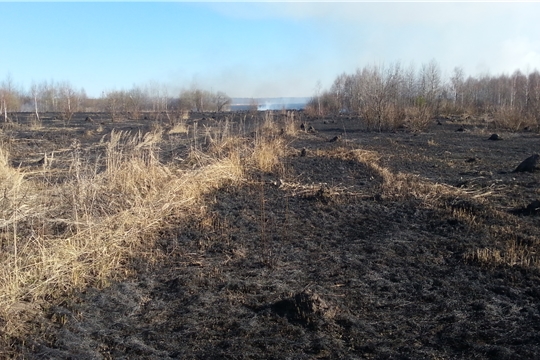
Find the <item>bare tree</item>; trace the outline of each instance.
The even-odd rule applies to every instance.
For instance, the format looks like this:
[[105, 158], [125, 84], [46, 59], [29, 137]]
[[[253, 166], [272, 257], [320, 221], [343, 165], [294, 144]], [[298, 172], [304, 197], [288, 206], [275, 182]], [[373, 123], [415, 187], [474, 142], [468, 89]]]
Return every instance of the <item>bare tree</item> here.
[[425, 99], [427, 104], [434, 110], [438, 108], [442, 87], [441, 86], [441, 72], [440, 68], [438, 64], [435, 60], [432, 60], [427, 64], [422, 65], [420, 77], [420, 86], [422, 95]]
[[451, 82], [453, 93], [453, 103], [454, 107], [458, 106], [463, 106], [463, 96], [464, 96], [463, 92], [464, 80], [465, 76], [464, 75], [464, 71], [462, 67], [454, 67], [453, 74], [451, 78]]
[[34, 109], [37, 121], [38, 121], [39, 123], [40, 119], [38, 108], [38, 98], [40, 95], [39, 89], [37, 84], [33, 82], [31, 86], [31, 96], [33, 100], [34, 105]]
[[65, 82], [59, 84], [59, 90], [61, 105], [61, 109], [63, 116], [64, 121], [68, 123], [70, 122], [75, 112], [79, 111], [80, 101], [80, 95], [72, 86], [69, 82], [65, 81]]
[[115, 122], [118, 118], [119, 114], [122, 110], [124, 93], [121, 91], [112, 90], [102, 94], [102, 97], [104, 101], [104, 106], [107, 113], [109, 113], [112, 122]]
[[59, 111], [59, 91], [57, 86], [52, 81], [49, 83], [45, 81], [45, 82], [39, 84], [39, 92], [41, 96], [42, 107], [43, 111], [55, 112]]
[[8, 116], [8, 112], [13, 111], [19, 110], [20, 104], [20, 97], [16, 89], [11, 75], [7, 75], [5, 80], [0, 84], [0, 112], [3, 116], [5, 122], [11, 121]]
[[205, 92], [203, 90], [197, 89], [193, 91], [192, 96], [195, 108], [197, 112], [202, 112], [205, 110], [206, 100]]
[[527, 109], [528, 113], [536, 120], [536, 123], [540, 125], [540, 73], [536, 70], [529, 74], [528, 79], [528, 95], [529, 99]]
[[146, 95], [140, 87], [135, 86], [130, 90], [126, 93], [127, 100], [127, 106], [126, 110], [130, 113], [135, 120], [137, 120], [140, 118], [140, 114], [145, 101], [146, 101], [147, 97]]
[[439, 65], [433, 60], [421, 66], [418, 73], [412, 65], [403, 72], [398, 64], [389, 67], [379, 66], [369, 66], [359, 69], [353, 74], [341, 74], [335, 80], [329, 92], [316, 90], [316, 94], [308, 104], [309, 110], [315, 113], [327, 113], [331, 111], [343, 111], [361, 116], [367, 127], [380, 129], [396, 126], [402, 118], [404, 113], [409, 120], [415, 119], [415, 127], [423, 128], [428, 125], [432, 116], [440, 111], [442, 105], [451, 105], [445, 108], [450, 111], [467, 112], [478, 115], [487, 113], [498, 116], [498, 123], [510, 128], [516, 129], [525, 124], [540, 123], [540, 74], [537, 69], [527, 75], [518, 70], [511, 75], [492, 76], [486, 73], [478, 77], [465, 77], [463, 69], [457, 66], [447, 82], [443, 82]]
[[317, 105], [317, 114], [320, 118], [322, 116], [321, 103], [321, 91], [322, 85], [320, 81], [321, 80], [318, 80], [315, 86], [316, 97]]
[[333, 83], [331, 87], [330, 92], [334, 97], [337, 104], [337, 112], [339, 112], [346, 109], [347, 107], [345, 103], [346, 91], [345, 85], [346, 87], [347, 74], [343, 73], [336, 78]]
[[365, 67], [362, 71], [360, 81], [361, 88], [360, 93], [360, 106], [362, 116], [368, 128], [376, 127], [380, 131], [389, 128], [394, 128], [403, 117], [398, 99], [403, 80], [400, 64], [397, 63], [388, 67], [378, 66]]
[[188, 110], [194, 110], [199, 112], [210, 111], [222, 111], [230, 105], [231, 101], [230, 97], [223, 92], [219, 91], [215, 93], [193, 87], [191, 90], [184, 90], [180, 95], [180, 103], [184, 106], [188, 108]]
[[213, 102], [217, 112], [220, 112], [226, 110], [231, 103], [232, 101], [230, 97], [226, 94], [224, 92], [218, 91], [217, 93], [213, 94]]

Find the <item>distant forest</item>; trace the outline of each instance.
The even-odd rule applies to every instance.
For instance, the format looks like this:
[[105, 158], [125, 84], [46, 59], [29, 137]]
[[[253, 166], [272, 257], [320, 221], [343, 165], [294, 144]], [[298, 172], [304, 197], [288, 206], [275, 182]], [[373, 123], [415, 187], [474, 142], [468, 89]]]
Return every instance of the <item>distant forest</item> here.
[[414, 118], [414, 123], [421, 127], [427, 123], [433, 116], [448, 114], [468, 114], [472, 116], [484, 116], [507, 127], [517, 129], [524, 126], [540, 124], [540, 73], [536, 69], [526, 75], [517, 69], [510, 75], [485, 75], [477, 77], [470, 76], [466, 77], [462, 68], [455, 67], [449, 79], [442, 79], [440, 66], [433, 60], [417, 69], [413, 66], [404, 69], [399, 63], [388, 66], [366, 66], [351, 74], [343, 73], [335, 79], [330, 89], [317, 91], [308, 104], [305, 110], [313, 115], [324, 116], [339, 114], [349, 114], [358, 116], [365, 122], [367, 127], [381, 130], [398, 127], [408, 120]]
[[[414, 123], [420, 128], [426, 125], [433, 116], [448, 114], [468, 114], [476, 116], [487, 116], [511, 129], [540, 123], [540, 73], [536, 70], [525, 74], [518, 69], [511, 74], [472, 76], [466, 77], [462, 68], [456, 67], [449, 78], [443, 79], [439, 64], [433, 60], [417, 69], [413, 66], [405, 68], [400, 64], [365, 66], [350, 74], [344, 73], [338, 76], [328, 90], [319, 88], [306, 105], [306, 112], [314, 116], [328, 116], [343, 114], [357, 116], [365, 123], [366, 127], [380, 130], [396, 128], [414, 118]], [[77, 89], [68, 82], [47, 82], [35, 83], [28, 89], [22, 89], [17, 86], [9, 75], [0, 85], [0, 120], [9, 121], [10, 113], [19, 111], [34, 112], [38, 118], [40, 112], [62, 112], [69, 119], [74, 112], [108, 112], [113, 119], [120, 114], [128, 114], [136, 119], [144, 112], [193, 111], [230, 111], [233, 100], [224, 91], [213, 92], [200, 89], [192, 89], [173, 94], [164, 86], [156, 84], [143, 87], [135, 86], [127, 90], [106, 91], [98, 98], [89, 98], [83, 88]], [[256, 99], [251, 99], [250, 103], [254, 109], [261, 108]]]
[[17, 112], [34, 112], [38, 118], [40, 113], [45, 112], [62, 113], [68, 121], [75, 112], [107, 112], [113, 119], [129, 113], [130, 118], [138, 119], [143, 112], [165, 112], [194, 110], [199, 111], [224, 111], [229, 110], [232, 99], [222, 91], [212, 92], [198, 89], [186, 90], [177, 95], [171, 94], [167, 87], [156, 84], [144, 87], [135, 86], [128, 90], [116, 90], [104, 92], [100, 98], [91, 98], [87, 96], [84, 87], [78, 90], [68, 82], [45, 82], [34, 84], [27, 90], [20, 90], [9, 76], [7, 79], [0, 83], [0, 120], [9, 121], [10, 113]]

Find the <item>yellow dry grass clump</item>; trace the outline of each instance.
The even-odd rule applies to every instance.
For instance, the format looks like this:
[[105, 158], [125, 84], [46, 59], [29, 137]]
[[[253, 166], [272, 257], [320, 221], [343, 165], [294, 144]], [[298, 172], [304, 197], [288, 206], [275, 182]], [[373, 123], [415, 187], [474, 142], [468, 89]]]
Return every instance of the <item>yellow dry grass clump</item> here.
[[211, 145], [205, 152], [194, 147], [189, 156], [189, 167], [160, 163], [158, 153], [163, 134], [160, 126], [145, 134], [113, 131], [104, 138], [104, 154], [93, 158], [86, 155], [78, 141], [74, 142], [70, 165], [61, 182], [52, 182], [46, 173], [56, 171], [45, 167], [40, 175], [26, 178], [23, 170], [10, 167], [8, 153], [0, 146], [0, 322], [5, 338], [25, 333], [20, 317], [52, 299], [84, 286], [106, 286], [111, 280], [129, 275], [129, 259], [137, 257], [152, 262], [159, 257], [152, 244], [160, 230], [171, 225], [167, 223], [189, 215], [204, 215], [203, 196], [220, 187], [240, 183], [251, 168], [269, 172], [279, 164], [284, 153], [284, 144], [280, 138], [257, 136], [255, 140], [232, 136], [228, 131], [228, 124], [224, 124], [218, 133], [207, 133]]
[[162, 133], [156, 131], [149, 133], [132, 135], [121, 132], [112, 132], [106, 145], [106, 159], [100, 164], [99, 160], [84, 159], [75, 149], [68, 177], [60, 184], [51, 184], [44, 181], [25, 179], [22, 171], [10, 167], [7, 153], [0, 148], [0, 285], [0, 318], [4, 324], [3, 334], [16, 334], [19, 330], [16, 313], [29, 308], [20, 304], [38, 304], [44, 299], [58, 296], [71, 290], [89, 285], [104, 286], [113, 278], [126, 275], [128, 259], [134, 256], [146, 256], [149, 262], [154, 259], [152, 241], [170, 218], [195, 213], [204, 194], [224, 185], [241, 181], [244, 175], [244, 167], [238, 154], [232, 152], [219, 158], [210, 159], [202, 166], [189, 170], [172, 169], [158, 161], [157, 152]]

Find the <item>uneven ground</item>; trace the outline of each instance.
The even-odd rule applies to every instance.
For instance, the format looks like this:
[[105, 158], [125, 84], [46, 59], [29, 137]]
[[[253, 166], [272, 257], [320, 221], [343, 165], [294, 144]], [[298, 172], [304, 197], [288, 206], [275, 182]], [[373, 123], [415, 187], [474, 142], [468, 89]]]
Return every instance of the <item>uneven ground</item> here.
[[[194, 216], [165, 228], [156, 247], [164, 256], [154, 263], [133, 259], [134, 276], [103, 289], [88, 288], [67, 299], [61, 299], [41, 317], [30, 321], [36, 332], [16, 345], [21, 358], [34, 359], [401, 359], [535, 359], [540, 352], [540, 283], [538, 253], [540, 219], [535, 208], [525, 208], [539, 197], [539, 173], [511, 173], [522, 160], [539, 150], [540, 135], [531, 132], [499, 133], [503, 141], [487, 140], [493, 131], [486, 122], [472, 125], [455, 118], [435, 120], [427, 131], [419, 133], [406, 132], [379, 133], [362, 131], [357, 119], [305, 120], [317, 130], [285, 137], [290, 148], [279, 169], [271, 173], [252, 173], [240, 186], [224, 187], [207, 196], [205, 217]], [[47, 125], [40, 130], [5, 129], [11, 131], [13, 162], [26, 167], [25, 159], [39, 160], [42, 153], [67, 147], [77, 138], [87, 150], [111, 129], [138, 129], [139, 122], [85, 124], [82, 117], [66, 127]], [[179, 162], [188, 146], [180, 134], [163, 145], [163, 161]], [[207, 117], [199, 124], [215, 125], [216, 121]], [[343, 136], [336, 142], [327, 141], [337, 135]]]

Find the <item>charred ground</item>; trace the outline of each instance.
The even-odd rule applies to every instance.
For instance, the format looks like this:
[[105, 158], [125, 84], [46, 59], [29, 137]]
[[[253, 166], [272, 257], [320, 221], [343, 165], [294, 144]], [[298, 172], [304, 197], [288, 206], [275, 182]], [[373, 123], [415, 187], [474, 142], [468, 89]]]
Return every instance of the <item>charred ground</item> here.
[[[206, 196], [204, 216], [195, 215], [169, 222], [153, 246], [162, 257], [152, 263], [135, 257], [128, 265], [134, 274], [105, 288], [86, 288], [51, 302], [35, 318], [21, 317], [31, 330], [29, 337], [13, 339], [11, 356], [24, 358], [89, 359], [186, 359], [311, 359], [315, 358], [420, 359], [533, 359], [540, 351], [540, 280], [537, 255], [540, 218], [532, 202], [538, 199], [538, 172], [512, 173], [520, 162], [539, 150], [540, 135], [530, 131], [506, 132], [491, 128], [489, 123], [454, 117], [435, 119], [425, 132], [400, 131], [384, 133], [366, 132], [355, 118], [308, 119], [297, 113], [298, 131], [294, 136], [275, 134], [284, 138], [288, 148], [280, 166], [271, 172], [252, 171], [241, 185], [224, 186]], [[92, 123], [83, 121], [88, 114], [80, 114], [73, 122], [31, 131], [21, 127], [8, 129], [14, 166], [38, 167], [43, 153], [68, 149], [75, 140], [89, 153], [102, 136], [113, 129], [134, 131], [154, 126], [150, 122]], [[162, 147], [162, 162], [181, 161], [195, 140], [186, 134], [184, 142], [171, 134]], [[236, 125], [250, 117], [196, 114], [186, 124], [207, 129], [226, 119]], [[256, 125], [243, 125], [243, 136], [255, 136]], [[314, 131], [300, 131], [300, 122], [313, 127]], [[502, 140], [487, 140], [496, 131]]]

